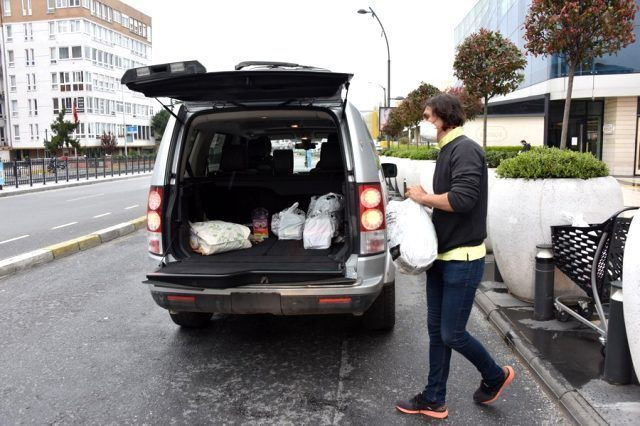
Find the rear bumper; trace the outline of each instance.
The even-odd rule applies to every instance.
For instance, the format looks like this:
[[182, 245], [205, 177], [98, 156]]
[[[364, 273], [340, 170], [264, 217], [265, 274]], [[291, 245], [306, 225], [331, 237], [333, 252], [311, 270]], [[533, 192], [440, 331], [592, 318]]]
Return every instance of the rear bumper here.
[[357, 264], [357, 278], [353, 279], [340, 278], [325, 282], [304, 282], [266, 285], [256, 284], [224, 289], [201, 288], [182, 286], [148, 280], [153, 299], [159, 306], [172, 311], [183, 311], [240, 314], [256, 314], [269, 313], [279, 315], [324, 314], [338, 314], [343, 313], [360, 314], [367, 310], [379, 295], [385, 280], [385, 254], [359, 258]]

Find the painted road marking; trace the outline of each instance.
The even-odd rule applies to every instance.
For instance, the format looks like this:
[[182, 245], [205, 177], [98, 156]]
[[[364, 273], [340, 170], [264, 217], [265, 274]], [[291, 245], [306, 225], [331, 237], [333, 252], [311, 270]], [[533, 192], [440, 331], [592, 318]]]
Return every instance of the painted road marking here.
[[136, 205], [132, 205], [132, 206], [125, 207], [125, 210], [131, 209], [139, 206], [137, 203]]
[[8, 243], [14, 241], [22, 239], [31, 236], [27, 234], [24, 235], [10, 239], [3, 241], [0, 242], [0, 244]]
[[77, 222], [73, 222], [69, 223], [58, 226], [51, 228], [53, 230], [59, 229], [65, 227], [73, 225], [79, 223]]
[[99, 193], [101, 194], [96, 194], [80, 197], [72, 199], [67, 200], [68, 202], [72, 201], [76, 201], [91, 198], [98, 197], [104, 195], [104, 193]]
[[92, 217], [94, 218], [98, 218], [106, 216], [112, 214], [109, 212], [101, 214], [94, 216]]

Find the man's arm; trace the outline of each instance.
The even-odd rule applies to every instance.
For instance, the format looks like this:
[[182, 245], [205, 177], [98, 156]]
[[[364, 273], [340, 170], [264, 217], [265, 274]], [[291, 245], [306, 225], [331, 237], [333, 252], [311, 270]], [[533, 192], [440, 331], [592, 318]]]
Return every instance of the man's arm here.
[[454, 211], [449, 201], [448, 192], [443, 194], [429, 194], [424, 191], [420, 185], [408, 187], [406, 197], [410, 198], [416, 202], [430, 208], [434, 208], [445, 211], [450, 212]]

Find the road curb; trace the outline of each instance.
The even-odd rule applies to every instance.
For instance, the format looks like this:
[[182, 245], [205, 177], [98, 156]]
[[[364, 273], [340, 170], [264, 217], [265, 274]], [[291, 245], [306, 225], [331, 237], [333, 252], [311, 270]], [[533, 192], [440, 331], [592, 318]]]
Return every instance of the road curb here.
[[0, 198], [46, 191], [73, 187], [101, 183], [130, 179], [138, 177], [150, 176], [153, 172], [153, 171], [136, 174], [131, 174], [97, 179], [93, 178], [89, 180], [83, 180], [59, 184], [51, 182], [47, 185], [38, 184], [39, 186], [21, 190], [0, 190]]
[[608, 425], [608, 424], [583, 396], [565, 380], [561, 374], [549, 363], [540, 357], [535, 347], [524, 339], [521, 339], [511, 325], [510, 321], [484, 292], [478, 292], [475, 299], [474, 304], [482, 311], [485, 316], [496, 328], [505, 340], [525, 362], [531, 372], [537, 375], [539, 379], [563, 406], [578, 424]]
[[0, 278], [11, 275], [17, 272], [40, 264], [47, 263], [66, 256], [98, 246], [104, 243], [135, 232], [145, 227], [146, 221], [146, 215], [136, 219], [113, 226], [99, 230], [94, 233], [36, 250], [25, 253], [0, 261]]

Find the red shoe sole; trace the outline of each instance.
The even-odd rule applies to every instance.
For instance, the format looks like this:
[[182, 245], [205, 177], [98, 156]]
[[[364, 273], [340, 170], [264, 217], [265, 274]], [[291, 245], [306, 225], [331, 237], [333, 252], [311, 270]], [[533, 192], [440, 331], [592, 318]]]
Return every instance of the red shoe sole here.
[[491, 399], [487, 401], [482, 402], [482, 404], [490, 404], [496, 401], [499, 397], [503, 390], [512, 382], [515, 377], [515, 373], [512, 367], [510, 366], [506, 366], [505, 368], [507, 371], [507, 376], [505, 381], [495, 396]]
[[409, 414], [420, 414], [424, 415], [428, 417], [439, 419], [444, 419], [448, 417], [448, 410], [441, 412], [425, 410], [409, 410], [396, 406], [396, 409], [404, 413]]

